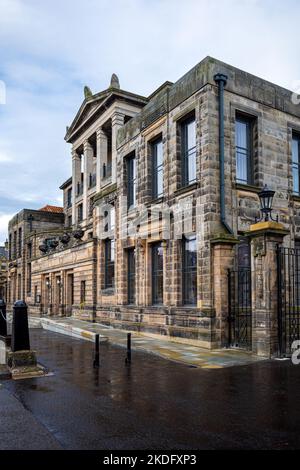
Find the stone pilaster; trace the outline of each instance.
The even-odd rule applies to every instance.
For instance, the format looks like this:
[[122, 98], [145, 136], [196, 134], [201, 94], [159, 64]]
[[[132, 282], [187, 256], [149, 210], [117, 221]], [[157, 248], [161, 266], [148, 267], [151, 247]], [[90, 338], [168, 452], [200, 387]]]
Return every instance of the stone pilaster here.
[[104, 131], [100, 127], [97, 131], [97, 158], [96, 169], [97, 167], [96, 174], [96, 186], [97, 192], [99, 192], [101, 188], [102, 171], [103, 165], [103, 164], [107, 164], [107, 153], [108, 149], [107, 136]]
[[83, 221], [87, 218], [89, 213], [89, 209], [88, 196], [87, 197], [89, 186], [89, 177], [93, 170], [93, 149], [91, 145], [88, 141], [84, 141], [84, 175], [83, 198]]
[[213, 280], [212, 284], [213, 294], [213, 301], [215, 320], [215, 325], [212, 324], [212, 341], [216, 347], [221, 347], [227, 345], [228, 341], [228, 299], [228, 270], [233, 268], [234, 264], [235, 252], [234, 248], [238, 240], [234, 238], [224, 237], [225, 238], [220, 237], [212, 240], [213, 258]]
[[112, 183], [115, 183], [117, 180], [116, 170], [117, 168], [117, 156], [116, 145], [117, 133], [120, 128], [124, 125], [124, 114], [117, 112], [115, 112], [112, 116], [112, 169]]
[[277, 313], [278, 304], [277, 261], [277, 246], [282, 244], [284, 238], [288, 233], [281, 224], [273, 222], [261, 222], [251, 226], [248, 234], [251, 238], [251, 259], [252, 281], [252, 349], [255, 354], [270, 357], [278, 354], [278, 324]]
[[76, 206], [77, 188], [77, 184], [82, 181], [81, 180], [81, 161], [80, 157], [74, 149], [72, 151], [72, 191], [73, 195], [72, 200], [72, 224], [76, 224]]

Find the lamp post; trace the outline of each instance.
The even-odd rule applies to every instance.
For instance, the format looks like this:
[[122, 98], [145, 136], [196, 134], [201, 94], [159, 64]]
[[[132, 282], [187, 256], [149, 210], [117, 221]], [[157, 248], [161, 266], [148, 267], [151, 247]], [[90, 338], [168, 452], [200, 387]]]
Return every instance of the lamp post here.
[[265, 183], [264, 187], [258, 194], [260, 201], [260, 210], [262, 214], [260, 218], [255, 217], [255, 222], [265, 221], [266, 222], [270, 220], [275, 221], [273, 222], [278, 222], [278, 216], [277, 214], [276, 219], [273, 219], [272, 214], [272, 208], [273, 198], [275, 194], [275, 191], [269, 189]]

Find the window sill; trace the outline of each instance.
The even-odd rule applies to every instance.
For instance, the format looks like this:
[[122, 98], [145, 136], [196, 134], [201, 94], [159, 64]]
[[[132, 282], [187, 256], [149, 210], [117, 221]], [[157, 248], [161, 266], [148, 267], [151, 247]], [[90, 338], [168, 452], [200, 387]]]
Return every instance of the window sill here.
[[114, 295], [115, 293], [115, 289], [113, 288], [105, 288], [101, 290], [101, 295], [108, 296]]
[[194, 190], [198, 188], [198, 183], [196, 182], [189, 185], [184, 186], [178, 189], [174, 192], [175, 196], [183, 194]]
[[161, 197], [153, 197], [150, 202], [152, 204], [157, 204], [162, 203], [164, 199], [163, 196], [159, 196]]
[[241, 190], [242, 190], [254, 193], [259, 193], [261, 190], [261, 188], [257, 186], [253, 185], [246, 184], [240, 183], [235, 183], [235, 185], [236, 189]]

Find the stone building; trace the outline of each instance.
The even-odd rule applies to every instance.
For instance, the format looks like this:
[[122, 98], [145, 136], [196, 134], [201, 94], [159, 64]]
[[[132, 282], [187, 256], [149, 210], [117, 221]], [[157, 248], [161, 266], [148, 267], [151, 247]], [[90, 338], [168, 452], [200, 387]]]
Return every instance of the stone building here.
[[7, 242], [3, 245], [5, 246], [0, 246], [0, 299], [2, 299], [6, 300], [7, 294], [7, 282], [8, 262], [8, 242]]
[[[231, 345], [248, 348], [259, 354], [272, 355], [278, 353], [278, 332], [282, 326], [278, 318], [280, 291], [285, 292], [282, 276], [278, 274], [278, 245], [297, 252], [300, 235], [300, 190], [299, 186], [300, 152], [300, 109], [291, 92], [208, 56], [175, 83], [166, 82], [147, 98], [122, 90], [115, 74], [108, 89], [96, 94], [85, 88], [85, 98], [66, 135], [66, 141], [72, 145], [72, 177], [60, 187], [64, 192], [65, 231], [63, 236], [56, 238], [57, 246], [32, 260], [32, 288], [40, 298], [39, 312], [74, 316], [100, 322], [109, 326], [168, 336], [174, 339], [210, 348]], [[260, 216], [259, 192], [266, 185], [276, 192], [273, 206], [278, 222], [267, 221], [255, 225], [255, 218]], [[294, 299], [294, 312], [298, 312], [298, 297]], [[295, 332], [299, 334], [299, 319], [297, 314]], [[290, 338], [291, 326], [283, 333]]]
[[53, 241], [55, 243], [56, 237], [64, 233], [64, 217], [63, 208], [60, 207], [47, 205], [39, 210], [23, 209], [9, 221], [8, 230], [9, 239], [8, 262], [8, 274], [7, 301], [9, 308], [17, 300], [21, 299], [26, 301], [33, 313], [36, 309], [40, 302], [37, 291], [32, 284], [32, 264], [34, 260], [40, 256], [42, 252], [40, 248], [46, 251], [53, 249]]

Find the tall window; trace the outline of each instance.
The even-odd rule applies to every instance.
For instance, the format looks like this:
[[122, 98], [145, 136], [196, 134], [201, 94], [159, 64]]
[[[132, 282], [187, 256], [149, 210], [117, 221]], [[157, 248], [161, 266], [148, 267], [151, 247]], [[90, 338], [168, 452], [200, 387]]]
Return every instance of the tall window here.
[[86, 281], [84, 280], [82, 280], [80, 286], [80, 304], [85, 303], [86, 299]]
[[300, 193], [300, 180], [299, 176], [300, 172], [300, 135], [294, 134], [292, 140], [292, 161], [293, 183], [293, 191], [294, 193], [299, 195]]
[[136, 298], [135, 277], [135, 250], [134, 248], [130, 248], [127, 252], [128, 270], [127, 269], [128, 275], [128, 304], [135, 304]]
[[189, 305], [197, 305], [197, 249], [196, 236], [191, 236], [183, 239], [183, 303]]
[[13, 259], [12, 258], [12, 235], [10, 232], [9, 237], [9, 260]]
[[78, 223], [82, 222], [83, 218], [83, 204], [79, 204], [77, 209], [78, 213], [77, 212], [78, 218], [77, 216], [78, 222]]
[[253, 182], [252, 173], [252, 133], [253, 123], [252, 119], [243, 116], [237, 115], [236, 119], [235, 130], [236, 159], [236, 177], [238, 183], [246, 184], [250, 184]]
[[67, 191], [67, 206], [68, 208], [71, 207], [72, 203], [72, 188], [69, 188]]
[[28, 263], [27, 266], [27, 294], [30, 294], [31, 292], [31, 263]]
[[18, 255], [20, 258], [22, 251], [22, 228], [19, 228], [18, 231]]
[[107, 288], [114, 288], [115, 272], [115, 268], [114, 264], [115, 255], [114, 257], [115, 244], [114, 240], [110, 239], [106, 239], [105, 242], [105, 280], [104, 287]]
[[161, 243], [154, 243], [151, 248], [152, 252], [152, 304], [163, 304], [163, 249]]
[[133, 207], [135, 206], [136, 202], [136, 160], [134, 155], [133, 155], [127, 158], [127, 188], [128, 208]]
[[152, 156], [152, 196], [155, 198], [161, 197], [163, 193], [163, 148], [162, 139], [160, 138], [151, 144]]
[[185, 186], [194, 183], [196, 180], [196, 131], [195, 118], [191, 117], [181, 123], [181, 148], [182, 170], [182, 182], [183, 186]]

